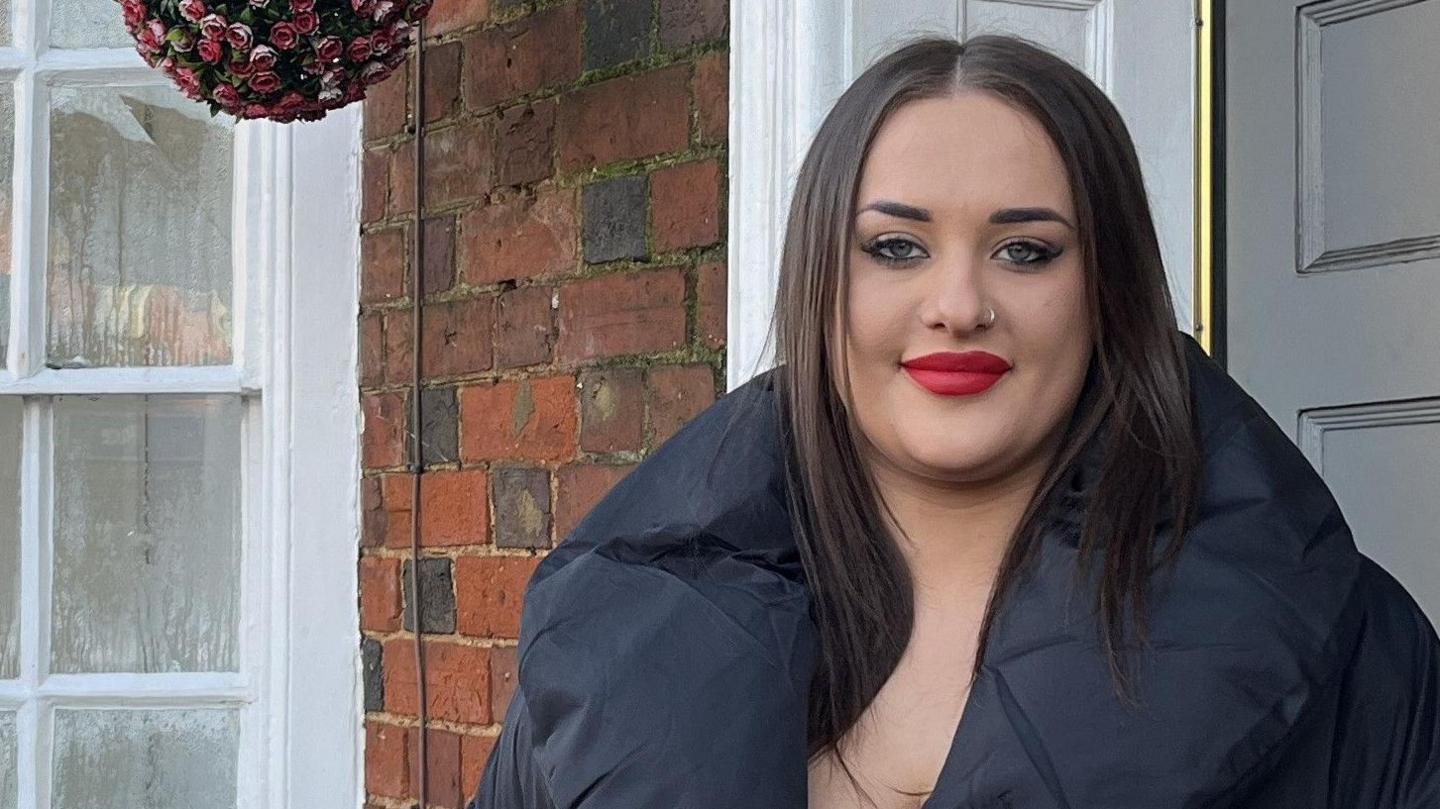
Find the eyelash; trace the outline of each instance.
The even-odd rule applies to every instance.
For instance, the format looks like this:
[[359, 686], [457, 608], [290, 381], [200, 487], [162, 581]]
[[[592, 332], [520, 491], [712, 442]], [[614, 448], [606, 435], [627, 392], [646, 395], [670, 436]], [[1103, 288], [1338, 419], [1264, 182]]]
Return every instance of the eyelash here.
[[[902, 266], [917, 260], [919, 256], [914, 256], [902, 258], [883, 255], [880, 251], [887, 246], [897, 243], [912, 245], [918, 248], [918, 244], [908, 239], [895, 237], [880, 239], [872, 239], [861, 246], [862, 250], [880, 263], [892, 266]], [[1056, 258], [1064, 251], [1052, 248], [1040, 242], [1027, 239], [1019, 239], [1000, 246], [1001, 251], [1020, 244], [1032, 249], [1037, 257], [1027, 261], [1011, 261], [1010, 263], [1023, 267], [1032, 268], [1042, 267]]]

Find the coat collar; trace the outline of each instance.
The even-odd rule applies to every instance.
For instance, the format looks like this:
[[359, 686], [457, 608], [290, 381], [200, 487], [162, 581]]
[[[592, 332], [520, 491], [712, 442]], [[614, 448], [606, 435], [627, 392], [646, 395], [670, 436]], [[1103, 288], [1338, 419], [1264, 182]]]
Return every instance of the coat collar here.
[[[1021, 580], [996, 616], [982, 666], [936, 786], [922, 809], [992, 806], [1203, 806], [1259, 767], [1345, 660], [1361, 623], [1350, 597], [1361, 559], [1331, 493], [1287, 435], [1190, 337], [1184, 337], [1205, 462], [1197, 515], [1173, 574], [1156, 581], [1150, 600], [1149, 644], [1136, 665], [1138, 710], [1118, 702], [1087, 601], [1069, 590], [1077, 553], [1074, 509], [1064, 509], [1043, 539], [1033, 574]], [[804, 582], [791, 533], [773, 375], [767, 371], [723, 397], [632, 470], [542, 562], [535, 575], [540, 580], [579, 554], [598, 547], [616, 557], [643, 564], [699, 543]], [[1098, 460], [1092, 450], [1071, 485], [1081, 490], [1093, 476]]]

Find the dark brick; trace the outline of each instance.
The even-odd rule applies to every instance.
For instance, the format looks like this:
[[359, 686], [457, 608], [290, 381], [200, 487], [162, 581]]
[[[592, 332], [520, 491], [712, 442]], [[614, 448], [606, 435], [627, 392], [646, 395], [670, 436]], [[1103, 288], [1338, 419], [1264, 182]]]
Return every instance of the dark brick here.
[[361, 642], [364, 703], [364, 710], [368, 712], [384, 710], [383, 645], [374, 638], [364, 637]]
[[[429, 633], [447, 634], [455, 632], [455, 597], [451, 564], [452, 560], [445, 557], [422, 557], [420, 561], [419, 571], [421, 598], [419, 607], [422, 632]], [[413, 602], [410, 574], [411, 560], [405, 559], [402, 568], [402, 584], [406, 607], [402, 625], [405, 630], [413, 631], [412, 611], [410, 606]]]
[[424, 292], [428, 294], [446, 291], [452, 287], [455, 281], [455, 219], [451, 216], [439, 216], [425, 219], [423, 230], [423, 250]]
[[422, 457], [426, 464], [446, 463], [458, 460], [458, 412], [456, 392], [453, 387], [421, 389]]
[[585, 261], [594, 263], [627, 258], [636, 259], [645, 257], [647, 253], [645, 234], [646, 222], [647, 181], [645, 175], [629, 175], [590, 184], [584, 187], [582, 193], [582, 248]]
[[726, 0], [660, 0], [660, 15], [659, 34], [662, 47], [669, 49], [679, 48], [698, 42], [724, 38], [728, 21], [728, 8]]
[[582, 450], [590, 452], [610, 452], [642, 449], [645, 429], [645, 390], [641, 369], [629, 367], [613, 367], [584, 372], [580, 376], [581, 392], [580, 396], [581, 410], [580, 445]]
[[649, 36], [653, 17], [651, 0], [585, 0], [585, 29], [583, 39], [583, 69], [587, 70], [615, 65], [649, 56]]
[[497, 114], [497, 183], [501, 185], [514, 185], [542, 180], [553, 174], [555, 146], [554, 136], [555, 102], [550, 100], [503, 110]]
[[514, 548], [549, 548], [551, 528], [550, 477], [548, 470], [532, 467], [501, 467], [492, 469], [492, 480], [495, 523], [495, 543], [497, 547]]
[[430, 123], [447, 117], [458, 109], [460, 100], [461, 76], [461, 42], [453, 41], [444, 44], [427, 46], [425, 50], [423, 87], [425, 122]]

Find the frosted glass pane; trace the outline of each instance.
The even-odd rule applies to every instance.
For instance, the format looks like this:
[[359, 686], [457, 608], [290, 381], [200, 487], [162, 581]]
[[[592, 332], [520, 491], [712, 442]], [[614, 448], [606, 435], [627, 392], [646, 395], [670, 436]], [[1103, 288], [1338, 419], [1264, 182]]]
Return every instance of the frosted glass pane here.
[[104, 807], [131, 809], [220, 809], [236, 806], [238, 721], [234, 711], [219, 709], [177, 710], [56, 710], [52, 809], [96, 809]]
[[19, 475], [21, 449], [22, 404], [18, 397], [0, 397], [0, 679], [13, 679], [19, 675]]
[[18, 805], [18, 781], [17, 777], [18, 761], [18, 743], [15, 716], [13, 712], [0, 712], [0, 809], [16, 809]]
[[237, 651], [241, 513], [241, 402], [237, 396], [68, 396], [55, 399], [54, 570], [51, 666], [55, 672], [237, 671]]
[[[13, 84], [8, 81], [0, 81], [0, 370], [4, 367], [10, 327], [11, 246], [12, 187], [14, 112]], [[8, 41], [9, 8], [7, 3], [0, 2], [0, 18], [5, 21], [2, 41]]]
[[50, 43], [54, 48], [102, 47], [134, 47], [135, 41], [125, 29], [120, 4], [114, 0], [52, 0]]
[[172, 85], [147, 87], [54, 87], [52, 100], [47, 299], [49, 364], [60, 367], [205, 365], [228, 364], [232, 358], [232, 131], [230, 115], [211, 117], [205, 107], [186, 98]]

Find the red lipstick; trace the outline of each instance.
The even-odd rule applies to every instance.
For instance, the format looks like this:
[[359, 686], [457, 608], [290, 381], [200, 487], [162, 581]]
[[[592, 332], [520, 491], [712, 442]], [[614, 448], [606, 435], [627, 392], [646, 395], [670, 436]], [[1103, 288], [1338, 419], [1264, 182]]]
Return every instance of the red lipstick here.
[[959, 352], [938, 352], [903, 361], [901, 365], [917, 383], [934, 393], [949, 396], [977, 394], [989, 388], [1012, 368], [1006, 360], [984, 351]]

